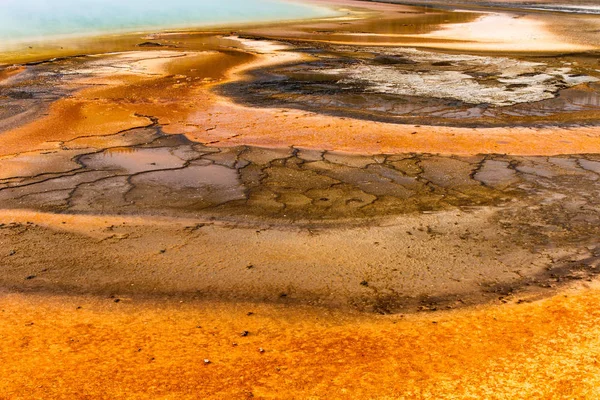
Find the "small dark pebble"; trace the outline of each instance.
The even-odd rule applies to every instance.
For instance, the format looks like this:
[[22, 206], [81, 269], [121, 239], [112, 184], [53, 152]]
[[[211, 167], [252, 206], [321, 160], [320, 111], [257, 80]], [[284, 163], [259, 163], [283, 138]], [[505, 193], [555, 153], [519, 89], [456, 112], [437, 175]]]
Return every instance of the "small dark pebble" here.
[[283, 298], [287, 297], [287, 293], [281, 293], [279, 297], [282, 298]]
[[119, 303], [121, 300], [118, 298], [114, 299], [115, 304], [116, 303]]
[[452, 63], [448, 61], [437, 61], [439, 62], [434, 62], [430, 65], [435, 66], [452, 66]]
[[9, 252], [9, 256], [12, 256], [16, 254], [16, 251], [14, 250], [12, 250]]
[[254, 265], [250, 264], [249, 264], [245, 267], [248, 269], [253, 269], [254, 267]]
[[254, 312], [249, 312], [248, 311], [247, 316], [251, 316], [254, 315]]
[[31, 280], [36, 278], [36, 275], [30, 275], [29, 277], [28, 275], [25, 279], [27, 280]]
[[152, 42], [148, 41], [147, 42], [143, 42], [138, 44], [137, 46], [140, 47], [164, 47], [165, 45], [156, 42]]
[[365, 280], [364, 280], [360, 282], [360, 285], [367, 287], [369, 286], [369, 283]]
[[240, 335], [240, 336], [245, 337], [249, 335], [249, 331], [242, 331]]
[[161, 254], [162, 254], [166, 253], [166, 249], [162, 249], [158, 252]]

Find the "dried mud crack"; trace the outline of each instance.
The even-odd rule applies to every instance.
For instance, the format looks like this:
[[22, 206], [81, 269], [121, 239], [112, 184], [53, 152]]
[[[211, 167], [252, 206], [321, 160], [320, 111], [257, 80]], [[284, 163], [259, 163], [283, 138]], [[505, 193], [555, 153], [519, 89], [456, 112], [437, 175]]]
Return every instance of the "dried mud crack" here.
[[247, 32], [171, 33], [124, 39], [117, 51], [105, 54], [64, 56], [2, 68], [0, 126], [0, 204], [6, 219], [0, 233], [6, 253], [0, 256], [1, 286], [10, 290], [149, 297], [202, 298], [319, 305], [382, 313], [436, 310], [492, 301], [511, 302], [549, 294], [565, 283], [593, 279], [598, 267], [598, 200], [600, 172], [596, 126], [599, 116], [597, 51], [575, 45], [576, 51], [548, 54], [540, 50], [530, 54], [440, 50], [437, 39], [407, 46], [403, 34], [428, 35], [447, 23], [476, 24], [481, 14], [408, 8], [386, 17], [386, 29], [364, 16], [352, 22], [322, 22], [319, 30], [303, 23], [277, 35], [277, 27], [249, 28]]
[[[12, 290], [128, 296], [234, 300], [239, 299], [295, 304], [311, 304], [382, 313], [438, 310], [492, 301], [504, 302], [547, 295], [565, 283], [592, 279], [598, 271], [598, 180], [600, 176], [600, 158], [595, 155], [569, 155], [549, 157], [522, 157], [492, 154], [466, 157], [427, 154], [361, 155], [289, 147], [274, 149], [245, 146], [218, 148], [192, 142], [182, 135], [163, 135], [158, 124], [126, 131], [130, 141], [138, 137], [138, 144], [92, 151], [78, 149], [72, 159], [78, 169], [4, 178], [0, 182], [0, 200], [5, 208], [52, 213], [58, 218], [130, 218], [159, 216], [194, 221], [189, 226], [152, 229], [135, 225], [105, 226], [90, 236], [38, 224], [12, 223], [1, 228], [2, 241], [10, 250], [0, 261], [4, 272], [1, 285]], [[64, 247], [86, 249], [72, 255], [59, 251]], [[62, 152], [74, 151], [69, 142], [61, 143]]]

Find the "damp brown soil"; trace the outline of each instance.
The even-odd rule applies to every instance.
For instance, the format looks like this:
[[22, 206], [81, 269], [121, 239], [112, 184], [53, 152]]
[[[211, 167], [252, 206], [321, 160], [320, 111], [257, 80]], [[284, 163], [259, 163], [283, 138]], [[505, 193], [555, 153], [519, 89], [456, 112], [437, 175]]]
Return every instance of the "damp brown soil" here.
[[[0, 227], [6, 250], [2, 286], [16, 290], [107, 295], [114, 291], [145, 296], [192, 296], [269, 301], [293, 301], [372, 312], [393, 313], [426, 308], [445, 308], [500, 300], [519, 292], [546, 296], [565, 283], [594, 278], [598, 265], [598, 182], [600, 175], [600, 158], [592, 154], [534, 157], [499, 155], [448, 156], [427, 154], [378, 154], [369, 156], [298, 148], [212, 147], [192, 142], [182, 135], [166, 135], [156, 126], [126, 132], [127, 139], [140, 141], [96, 151], [63, 143], [63, 154], [50, 153], [36, 156], [39, 170], [28, 176], [2, 176], [0, 196], [8, 221]], [[58, 232], [42, 223], [50, 215], [68, 219], [72, 216], [89, 216], [89, 221], [122, 218], [123, 224], [107, 223], [94, 235], [70, 232], [69, 223]], [[129, 226], [128, 219], [151, 218], [167, 217], [171, 226]], [[29, 219], [39, 212], [38, 222], [12, 218], [9, 210], [19, 210]], [[72, 268], [90, 261], [95, 268]], [[73, 253], [61, 252], [64, 247], [82, 249]], [[18, 156], [26, 164], [31, 156]], [[70, 164], [59, 158], [70, 156]]]

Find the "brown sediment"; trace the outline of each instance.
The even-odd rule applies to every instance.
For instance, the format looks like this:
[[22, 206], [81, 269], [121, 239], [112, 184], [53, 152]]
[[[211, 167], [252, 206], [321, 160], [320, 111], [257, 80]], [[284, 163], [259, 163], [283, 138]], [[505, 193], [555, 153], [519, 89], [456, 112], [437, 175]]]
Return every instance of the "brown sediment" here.
[[[524, 291], [547, 295], [568, 281], [593, 278], [597, 274], [598, 242], [597, 190], [600, 161], [596, 155], [551, 157], [402, 155], [353, 155], [336, 152], [316, 152], [305, 149], [213, 148], [153, 132], [137, 135], [147, 143], [78, 155], [78, 167], [61, 171], [42, 165], [42, 171], [29, 176], [3, 178], [0, 190], [0, 202], [9, 209], [2, 211], [0, 239], [9, 252], [0, 286], [17, 289], [104, 295], [113, 292], [155, 297], [160, 295], [278, 301], [281, 293], [288, 293], [285, 300], [382, 313], [413, 311], [419, 306], [442, 308], [493, 301]], [[77, 248], [78, 252], [64, 253], [64, 247]], [[40, 278], [23, 283], [30, 274]], [[72, 265], [95, 266], [73, 270]]]

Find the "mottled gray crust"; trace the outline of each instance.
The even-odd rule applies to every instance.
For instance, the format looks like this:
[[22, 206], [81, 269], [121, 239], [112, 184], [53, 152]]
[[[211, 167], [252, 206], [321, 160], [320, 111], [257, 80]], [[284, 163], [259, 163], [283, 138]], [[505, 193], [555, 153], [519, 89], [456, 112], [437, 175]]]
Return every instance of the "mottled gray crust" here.
[[293, 43], [303, 52], [313, 57], [314, 61], [271, 67], [250, 72], [251, 79], [222, 85], [218, 90], [242, 103], [253, 106], [298, 108], [326, 114], [393, 123], [422, 124], [456, 126], [529, 126], [597, 124], [600, 113], [600, 88], [597, 71], [589, 68], [573, 68], [573, 64], [594, 66], [599, 55], [592, 53], [551, 57], [505, 57], [439, 53], [402, 47], [371, 47], [342, 45]]

